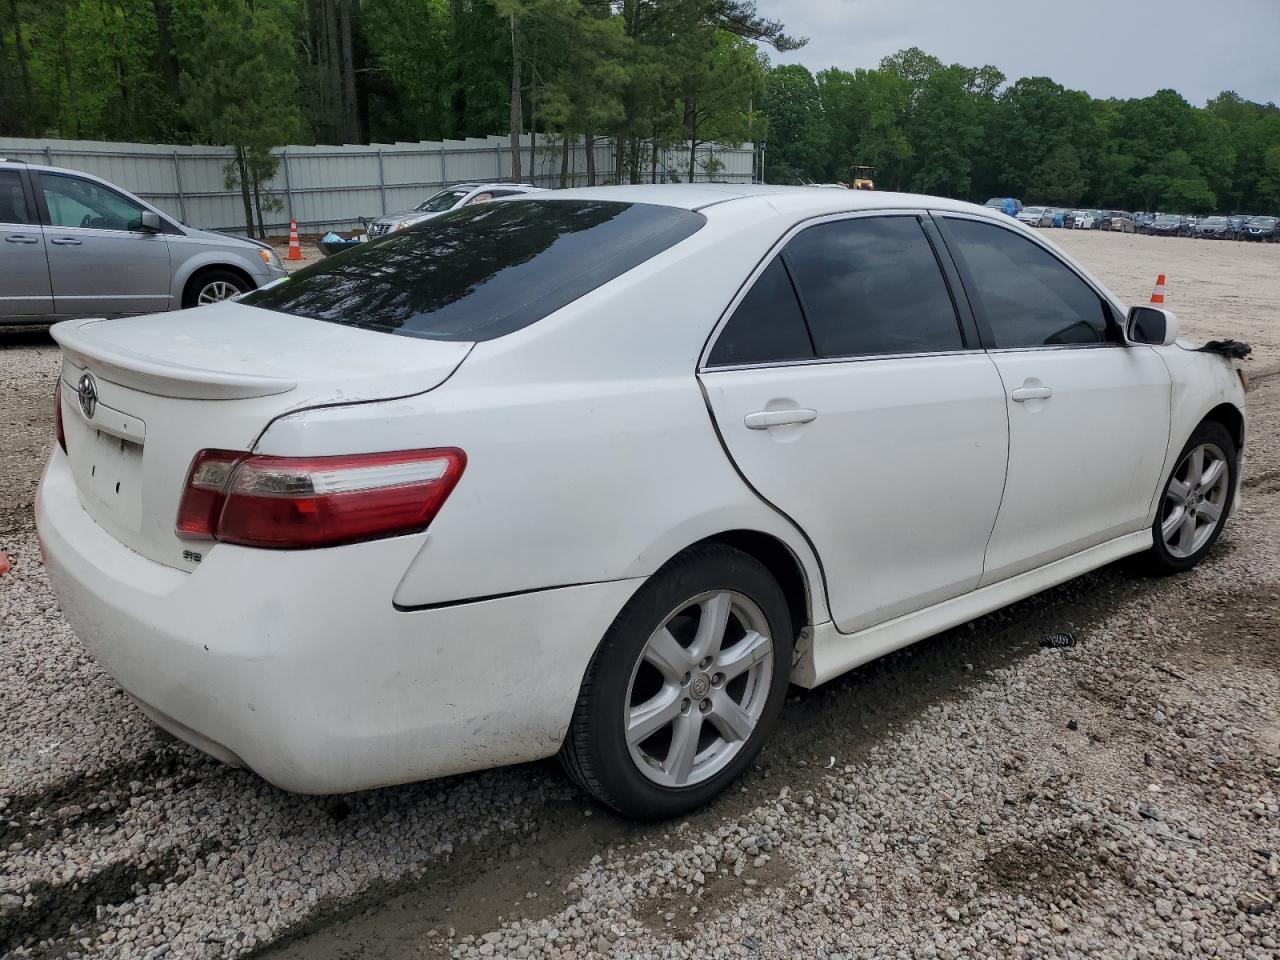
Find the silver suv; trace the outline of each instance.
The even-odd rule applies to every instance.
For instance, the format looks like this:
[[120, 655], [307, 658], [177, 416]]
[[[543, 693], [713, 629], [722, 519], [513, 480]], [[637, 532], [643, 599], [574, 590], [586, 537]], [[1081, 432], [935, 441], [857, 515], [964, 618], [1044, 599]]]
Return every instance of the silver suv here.
[[446, 187], [409, 209], [385, 215], [370, 222], [367, 229], [368, 239], [374, 239], [437, 216], [445, 212], [474, 203], [480, 203], [506, 196], [542, 191], [543, 188], [516, 183], [482, 183], [468, 182]]
[[141, 199], [97, 177], [77, 171], [0, 159], [0, 272], [0, 323], [48, 322], [76, 317], [147, 313], [196, 306], [228, 298], [285, 275], [278, 258], [267, 244], [186, 227]]

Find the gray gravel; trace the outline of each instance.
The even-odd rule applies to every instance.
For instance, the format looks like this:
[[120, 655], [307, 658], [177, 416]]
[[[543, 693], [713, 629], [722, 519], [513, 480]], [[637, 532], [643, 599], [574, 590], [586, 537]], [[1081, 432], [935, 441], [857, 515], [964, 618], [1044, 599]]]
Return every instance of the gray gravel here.
[[[635, 827], [589, 806], [546, 764], [335, 798], [290, 796], [159, 735], [82, 650], [61, 619], [44, 577], [30, 517], [30, 495], [50, 439], [49, 401], [57, 352], [38, 336], [0, 336], [0, 545], [16, 563], [0, 585], [0, 956], [29, 957], [609, 957], [1280, 958], [1280, 378], [1268, 379], [1250, 396], [1253, 434], [1245, 512], [1233, 521], [1211, 560], [1187, 576], [1149, 582], [1112, 567], [881, 661], [821, 689], [791, 696], [781, 732], [741, 787], [707, 811], [679, 823]], [[1039, 637], [1062, 629], [1076, 633], [1075, 648], [1040, 649]]]

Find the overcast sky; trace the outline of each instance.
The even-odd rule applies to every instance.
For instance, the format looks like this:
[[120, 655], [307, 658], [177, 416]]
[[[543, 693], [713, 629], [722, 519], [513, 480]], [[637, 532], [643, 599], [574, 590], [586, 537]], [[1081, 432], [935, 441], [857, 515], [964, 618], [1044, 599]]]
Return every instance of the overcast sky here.
[[760, 14], [783, 21], [789, 34], [809, 37], [809, 44], [793, 54], [768, 53], [775, 64], [800, 62], [815, 72], [832, 65], [846, 69], [875, 67], [883, 56], [916, 45], [948, 63], [997, 66], [1011, 81], [1024, 76], [1048, 76], [1069, 88], [1085, 90], [1097, 98], [1146, 96], [1162, 88], [1174, 88], [1196, 106], [1227, 88], [1258, 102], [1280, 101], [1280, 0], [757, 0]]

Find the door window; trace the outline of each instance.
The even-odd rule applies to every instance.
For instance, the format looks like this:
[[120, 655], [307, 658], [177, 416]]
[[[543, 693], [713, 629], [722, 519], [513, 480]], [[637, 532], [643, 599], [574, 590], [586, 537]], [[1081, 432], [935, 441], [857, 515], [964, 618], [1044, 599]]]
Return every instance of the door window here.
[[777, 257], [765, 269], [739, 304], [718, 338], [708, 359], [709, 366], [779, 362], [813, 358], [814, 351], [792, 283], [781, 257]]
[[822, 223], [806, 229], [789, 242], [785, 253], [803, 304], [817, 354], [822, 358], [926, 353], [962, 350], [964, 345], [955, 308], [933, 250], [916, 217], [896, 216], [852, 219]]
[[30, 224], [35, 222], [29, 213], [20, 172], [12, 169], [2, 169], [0, 173], [0, 223], [21, 224]]
[[966, 285], [970, 286], [980, 318], [985, 320], [992, 348], [1023, 348], [1116, 342], [1108, 306], [1086, 282], [1038, 244], [1007, 229], [975, 220], [947, 219], [948, 238], [968, 270]]
[[90, 181], [62, 174], [42, 173], [40, 179], [52, 226], [79, 227], [108, 230], [140, 230], [142, 208], [115, 192]]

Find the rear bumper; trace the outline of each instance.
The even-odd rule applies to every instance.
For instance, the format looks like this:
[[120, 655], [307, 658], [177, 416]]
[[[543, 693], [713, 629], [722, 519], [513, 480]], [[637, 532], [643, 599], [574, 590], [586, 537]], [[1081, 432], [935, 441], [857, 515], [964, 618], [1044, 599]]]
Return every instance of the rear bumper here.
[[612, 620], [642, 579], [555, 589], [431, 610], [402, 612], [392, 608], [393, 591], [422, 543], [421, 535], [315, 551], [266, 551], [216, 544], [192, 574], [156, 563], [128, 549], [95, 522], [80, 505], [67, 459], [56, 447], [36, 497], [37, 524], [52, 586], [72, 627], [103, 667], [161, 725], [204, 751], [250, 768], [281, 788], [306, 793], [336, 793], [549, 757], [561, 744], [588, 660]]

